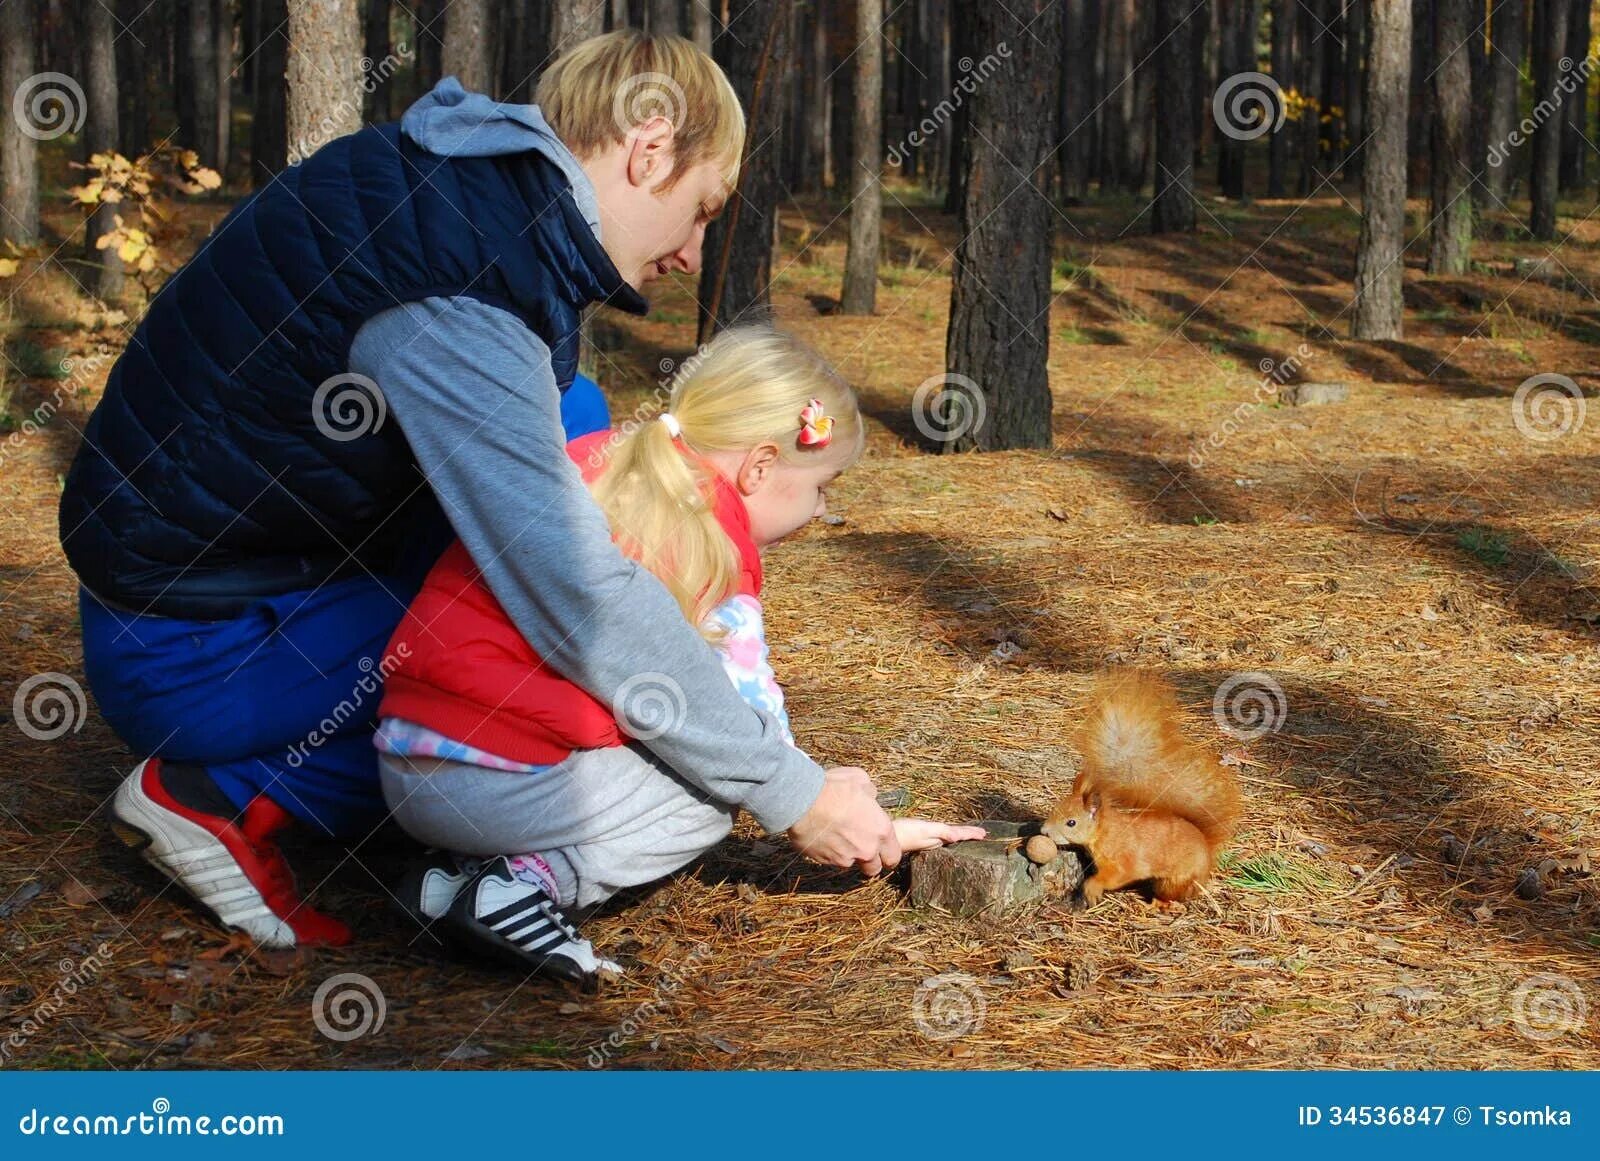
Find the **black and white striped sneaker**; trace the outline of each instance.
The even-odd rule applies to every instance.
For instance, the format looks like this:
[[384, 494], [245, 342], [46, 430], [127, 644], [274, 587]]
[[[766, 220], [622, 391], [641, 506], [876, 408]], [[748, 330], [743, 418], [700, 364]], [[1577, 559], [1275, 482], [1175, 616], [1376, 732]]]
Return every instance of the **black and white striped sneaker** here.
[[442, 922], [462, 943], [534, 972], [587, 986], [597, 985], [602, 973], [621, 975], [619, 965], [599, 957], [543, 887], [517, 878], [505, 856], [488, 859], [471, 881], [455, 895]]
[[422, 926], [426, 928], [445, 914], [458, 893], [482, 868], [482, 860], [438, 849], [431, 849], [409, 865], [396, 890], [395, 897], [402, 909]]

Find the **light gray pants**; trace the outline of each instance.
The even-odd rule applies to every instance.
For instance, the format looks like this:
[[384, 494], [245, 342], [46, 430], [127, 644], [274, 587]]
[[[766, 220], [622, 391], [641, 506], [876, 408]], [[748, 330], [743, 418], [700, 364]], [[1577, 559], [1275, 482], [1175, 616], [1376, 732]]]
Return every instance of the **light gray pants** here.
[[728, 835], [738, 809], [709, 798], [638, 744], [574, 752], [556, 765], [536, 773], [517, 773], [433, 758], [380, 754], [381, 789], [398, 825], [421, 842], [458, 853], [478, 856], [539, 854], [553, 869], [564, 905], [583, 908], [605, 900], [620, 890], [657, 880], [686, 865]]

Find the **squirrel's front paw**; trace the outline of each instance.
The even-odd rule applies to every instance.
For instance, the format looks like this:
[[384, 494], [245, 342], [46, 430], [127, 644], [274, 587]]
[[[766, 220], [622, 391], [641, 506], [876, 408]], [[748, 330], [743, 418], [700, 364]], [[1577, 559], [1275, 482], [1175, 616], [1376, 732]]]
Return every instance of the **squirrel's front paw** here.
[[1084, 883], [1077, 897], [1080, 909], [1086, 910], [1096, 905], [1103, 898], [1104, 890], [1101, 885], [1092, 881]]

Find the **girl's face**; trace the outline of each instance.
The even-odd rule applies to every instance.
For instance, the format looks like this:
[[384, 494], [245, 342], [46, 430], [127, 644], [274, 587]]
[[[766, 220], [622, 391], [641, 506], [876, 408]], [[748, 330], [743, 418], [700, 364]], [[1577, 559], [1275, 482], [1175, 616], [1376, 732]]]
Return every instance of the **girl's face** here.
[[784, 463], [777, 444], [766, 442], [743, 454], [736, 452], [714, 453], [707, 457], [729, 479], [744, 498], [751, 523], [752, 540], [762, 549], [788, 536], [827, 512], [826, 488], [849, 465], [849, 449], [835, 444], [798, 463]]

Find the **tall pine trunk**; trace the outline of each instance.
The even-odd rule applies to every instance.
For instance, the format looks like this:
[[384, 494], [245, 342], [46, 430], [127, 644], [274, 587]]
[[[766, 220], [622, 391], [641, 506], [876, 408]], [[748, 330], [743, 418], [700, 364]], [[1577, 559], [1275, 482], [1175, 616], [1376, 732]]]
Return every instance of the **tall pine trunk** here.
[[251, 152], [251, 184], [253, 188], [262, 188], [288, 165], [287, 90], [286, 78], [289, 40], [286, 0], [258, 0], [260, 16], [260, 39], [255, 56]]
[[186, 75], [180, 118], [182, 129], [179, 144], [194, 150], [203, 164], [220, 170], [217, 85], [217, 39], [214, 0], [185, 0], [181, 10], [185, 15], [183, 55], [180, 67]]
[[1188, 22], [1194, 5], [1192, 0], [1157, 0], [1158, 73], [1164, 78], [1160, 109], [1156, 118], [1156, 144], [1155, 199], [1152, 216], [1152, 231], [1158, 233], [1194, 230], [1196, 223], [1196, 204], [1193, 191], [1193, 90], [1194, 72], [1191, 59], [1194, 44]]
[[1407, 112], [1411, 60], [1412, 16], [1411, 0], [1373, 0], [1370, 6], [1368, 67], [1365, 105], [1369, 135], [1364, 149], [1362, 221], [1356, 264], [1352, 336], [1364, 340], [1398, 340], [1403, 334], [1403, 254], [1405, 225]]
[[[1272, 0], [1270, 13], [1271, 33], [1271, 73], [1275, 82], [1284, 91], [1294, 88], [1293, 60], [1294, 28], [1293, 14], [1297, 6], [1297, 0]], [[1286, 196], [1290, 135], [1283, 132], [1274, 132], [1269, 135], [1269, 163], [1267, 197], [1278, 198]]]
[[1057, 161], [1061, 194], [1067, 202], [1082, 201], [1088, 197], [1090, 149], [1093, 130], [1092, 111], [1093, 58], [1094, 48], [1090, 33], [1089, 0], [1063, 0], [1064, 20], [1059, 138]]
[[762, 315], [770, 304], [771, 265], [780, 192], [779, 167], [784, 148], [783, 63], [788, 54], [788, 0], [728, 0], [728, 25], [740, 33], [721, 35], [714, 43], [714, 56], [729, 79], [747, 115], [746, 151], [740, 174], [738, 195], [707, 231], [704, 249], [705, 258], [699, 289], [699, 342], [704, 343], [724, 327]]
[[1565, 131], [1565, 95], [1559, 62], [1566, 49], [1568, 31], [1567, 0], [1534, 0], [1532, 43], [1534, 120], [1532, 167], [1530, 173], [1530, 232], [1535, 239], [1550, 240], [1555, 236], [1561, 138]]
[[[13, 99], [35, 73], [34, 0], [8, 0], [0, 6], [0, 92], [6, 105], [0, 111], [0, 239], [22, 246], [35, 244], [40, 238], [38, 150], [38, 138], [23, 129], [34, 124], [28, 117], [13, 116]], [[68, 116], [75, 118], [75, 109]]]
[[605, 7], [595, 0], [554, 0], [552, 11], [552, 58], [583, 41], [601, 34], [604, 30]]
[[[1574, 89], [1563, 104], [1565, 129], [1562, 135], [1559, 187], [1562, 191], [1578, 190], [1584, 185], [1586, 156], [1592, 147], [1587, 140], [1587, 74], [1574, 72]], [[1591, 0], [1568, 0], [1569, 23], [1566, 55], [1575, 68], [1588, 57], [1591, 31]]]
[[1003, 58], [1002, 66], [971, 94], [969, 155], [954, 267], [946, 353], [947, 389], [939, 427], [945, 451], [1051, 446], [1051, 401], [1047, 372], [1055, 211], [1048, 199], [1048, 153], [1053, 144], [1052, 119], [1038, 112], [1056, 107], [1062, 30], [1059, 0], [1016, 0], [1006, 5], [974, 5], [972, 55], [979, 60], [991, 50]]
[[883, 158], [881, 95], [883, 90], [883, 53], [882, 0], [857, 0], [857, 47], [853, 58], [857, 93], [853, 131], [855, 164], [851, 182], [851, 215], [841, 305], [843, 314], [870, 315], [874, 310], [879, 255], [882, 208], [881, 177]]
[[681, 35], [680, 13], [678, 0], [650, 0], [648, 11], [648, 31], [651, 35], [668, 36]]
[[[367, 0], [364, 18], [364, 55], [375, 71], [389, 55], [391, 50], [390, 18], [391, 14], [391, 0]], [[380, 123], [390, 121], [390, 85], [386, 83], [375, 83], [366, 95], [365, 115], [371, 122]]]
[[[119, 145], [119, 109], [114, 41], [116, 28], [112, 11], [98, 0], [82, 0], [81, 9], [87, 44], [87, 115], [84, 137], [85, 154], [89, 156], [116, 151]], [[104, 300], [115, 300], [123, 290], [123, 268], [114, 246], [96, 250], [95, 241], [113, 228], [114, 204], [98, 206], [85, 224], [86, 258], [96, 266], [95, 293]]]
[[355, 132], [361, 127], [361, 23], [355, 0], [288, 0], [287, 125], [291, 161], [301, 160], [334, 138]]
[[118, 126], [119, 132], [118, 151], [131, 160], [140, 156], [149, 142], [149, 123], [147, 61], [146, 43], [150, 38], [151, 21], [140, 22], [140, 14], [144, 7], [143, 0], [116, 0], [116, 13], [121, 24], [134, 29], [139, 35], [125, 33], [119, 36], [113, 31], [119, 105]]
[[1427, 270], [1432, 274], [1463, 274], [1468, 271], [1472, 228], [1472, 202], [1470, 191], [1475, 162], [1471, 145], [1471, 63], [1467, 44], [1474, 32], [1476, 0], [1435, 0], [1433, 29], [1436, 66], [1434, 75], [1435, 107], [1431, 153], [1430, 245]]
[[1519, 154], [1510, 137], [1518, 125], [1519, 73], [1527, 49], [1528, 0], [1499, 0], [1491, 18], [1490, 35], [1492, 48], [1488, 56], [1489, 92], [1484, 183], [1493, 205], [1503, 209], [1509, 198]]
[[489, 0], [451, 0], [445, 16], [442, 67], [445, 75], [455, 75], [467, 91], [489, 93], [492, 87], [492, 45]]

